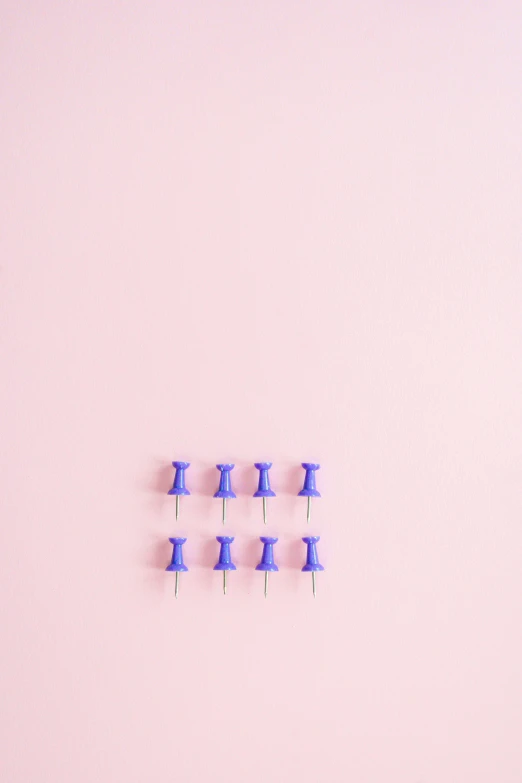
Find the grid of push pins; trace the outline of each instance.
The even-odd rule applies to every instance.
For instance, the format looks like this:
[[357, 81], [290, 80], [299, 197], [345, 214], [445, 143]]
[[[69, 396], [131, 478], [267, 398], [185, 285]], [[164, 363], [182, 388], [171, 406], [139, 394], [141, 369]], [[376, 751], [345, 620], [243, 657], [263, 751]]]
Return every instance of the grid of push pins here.
[[[275, 560], [274, 547], [278, 540], [277, 537], [261, 536], [260, 541], [262, 545], [261, 559], [255, 569], [264, 573], [264, 593], [266, 598], [268, 591], [268, 574], [279, 570]], [[235, 464], [219, 464], [215, 466], [219, 472], [219, 485], [214, 497], [222, 500], [222, 523], [226, 522], [227, 501], [236, 498], [232, 485], [231, 473]], [[232, 559], [231, 545], [234, 541], [234, 536], [216, 536], [219, 546], [219, 555], [214, 570], [223, 572], [223, 593], [227, 594], [227, 575], [229, 571], [236, 571], [236, 566]], [[305, 472], [303, 487], [298, 496], [307, 498], [307, 523], [310, 523], [312, 498], [321, 498], [320, 494], [316, 487], [316, 472], [321, 466], [315, 463], [301, 463]], [[313, 595], [316, 596], [316, 573], [325, 569], [319, 562], [317, 548], [318, 536], [306, 536], [301, 539], [306, 545], [305, 563], [301, 570], [312, 574]], [[258, 488], [252, 496], [262, 499], [264, 525], [267, 521], [267, 499], [275, 497], [276, 493], [271, 489], [269, 473], [272, 463], [255, 463], [255, 467], [259, 472]], [[179, 517], [181, 497], [191, 495], [186, 486], [185, 472], [191, 465], [187, 462], [176, 461], [172, 463], [175, 470], [173, 485], [168, 494], [175, 497], [176, 505], [176, 521]], [[168, 539], [173, 545], [172, 560], [165, 570], [175, 572], [175, 596], [178, 597], [180, 574], [189, 570], [184, 562], [183, 547], [187, 539], [183, 537], [172, 537]]]

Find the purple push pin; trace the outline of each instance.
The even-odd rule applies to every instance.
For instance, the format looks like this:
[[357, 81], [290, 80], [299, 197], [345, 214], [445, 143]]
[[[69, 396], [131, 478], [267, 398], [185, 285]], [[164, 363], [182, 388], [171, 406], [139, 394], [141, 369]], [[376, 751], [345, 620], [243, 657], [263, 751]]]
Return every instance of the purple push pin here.
[[223, 504], [222, 520], [224, 525], [226, 520], [226, 502], [228, 498], [232, 499], [236, 498], [236, 494], [232, 490], [230, 472], [235, 467], [234, 464], [217, 464], [216, 467], [221, 473], [219, 487], [214, 496], [216, 498], [222, 498]]
[[259, 477], [258, 490], [254, 493], [253, 497], [259, 498], [259, 497], [263, 499], [263, 516], [264, 524], [267, 525], [267, 506], [266, 499], [269, 497], [275, 497], [276, 493], [270, 489], [269, 469], [272, 467], [272, 463], [267, 462], [265, 463], [255, 463], [255, 468], [259, 470]]
[[312, 574], [313, 596], [316, 597], [316, 572], [320, 571], [324, 571], [324, 567], [319, 563], [316, 545], [320, 538], [319, 536], [311, 536], [307, 537], [303, 537], [302, 541], [307, 544], [307, 549], [306, 562], [302, 569], [303, 572], [311, 572]]
[[256, 567], [256, 570], [263, 571], [265, 572], [264, 586], [264, 592], [265, 598], [267, 597], [268, 587], [268, 578], [269, 572], [276, 572], [279, 570], [277, 566], [274, 561], [273, 545], [278, 542], [278, 538], [272, 537], [260, 537], [260, 541], [264, 544], [261, 561]]
[[221, 571], [223, 572], [223, 589], [224, 595], [226, 595], [227, 589], [227, 575], [228, 571], [237, 570], [235, 565], [231, 559], [230, 544], [234, 541], [234, 537], [230, 536], [217, 536], [216, 539], [220, 544], [220, 551], [218, 563], [214, 566], [214, 570]]
[[312, 497], [322, 497], [316, 488], [315, 475], [315, 471], [320, 468], [320, 464], [308, 463], [302, 463], [302, 467], [306, 470], [303, 489], [298, 494], [298, 496], [308, 497], [307, 514], [307, 523], [310, 523], [311, 513], [311, 503]]
[[176, 470], [173, 485], [167, 494], [176, 496], [176, 520], [178, 520], [180, 503], [180, 496], [184, 495], [187, 496], [191, 493], [185, 488], [185, 471], [191, 464], [187, 462], [176, 461], [171, 464]]
[[169, 540], [173, 545], [173, 551], [171, 563], [167, 566], [166, 571], [172, 571], [176, 573], [175, 586], [175, 597], [178, 598], [179, 582], [179, 578], [180, 572], [184, 572], [188, 571], [188, 567], [184, 564], [182, 547], [187, 539], [180, 537], [169, 538]]

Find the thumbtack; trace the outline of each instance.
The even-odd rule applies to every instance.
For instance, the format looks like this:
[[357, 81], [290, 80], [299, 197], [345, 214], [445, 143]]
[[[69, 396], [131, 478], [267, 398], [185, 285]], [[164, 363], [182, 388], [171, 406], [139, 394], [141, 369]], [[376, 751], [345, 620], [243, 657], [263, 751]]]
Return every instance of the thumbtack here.
[[221, 473], [219, 487], [214, 496], [216, 498], [222, 498], [223, 504], [222, 518], [223, 524], [225, 524], [226, 518], [226, 500], [236, 498], [236, 494], [232, 490], [230, 472], [235, 467], [234, 464], [217, 464], [216, 467]]
[[179, 584], [179, 578], [180, 572], [184, 572], [188, 571], [188, 567], [184, 564], [182, 547], [187, 539], [182, 537], [174, 537], [168, 539], [173, 545], [173, 551], [171, 563], [167, 566], [166, 571], [172, 571], [176, 573], [175, 588], [175, 597], [178, 598]]
[[278, 538], [272, 537], [260, 537], [260, 541], [264, 544], [262, 553], [261, 562], [256, 566], [256, 570], [260, 571], [264, 571], [265, 575], [264, 584], [264, 592], [265, 598], [267, 597], [268, 587], [268, 580], [269, 572], [276, 572], [279, 570], [277, 566], [274, 561], [273, 545], [278, 542]]
[[316, 488], [315, 475], [315, 471], [320, 468], [320, 464], [306, 463], [302, 463], [302, 467], [306, 470], [303, 489], [297, 495], [308, 498], [307, 513], [307, 523], [310, 523], [311, 511], [311, 503], [312, 497], [322, 497]]
[[302, 569], [303, 572], [311, 572], [312, 574], [313, 596], [316, 597], [316, 572], [320, 571], [324, 571], [324, 567], [319, 563], [316, 545], [320, 538], [319, 536], [310, 536], [308, 537], [303, 537], [302, 540], [307, 546], [306, 562]]
[[223, 571], [223, 589], [224, 595], [226, 595], [227, 589], [227, 572], [237, 570], [235, 565], [231, 559], [230, 544], [234, 541], [234, 537], [230, 536], [219, 536], [215, 539], [220, 543], [220, 551], [218, 563], [214, 566], [214, 570], [219, 571]]
[[171, 464], [176, 470], [173, 485], [167, 494], [176, 496], [176, 520], [178, 520], [180, 503], [180, 496], [184, 495], [187, 496], [191, 493], [185, 488], [185, 471], [191, 464], [187, 462], [176, 461]]
[[259, 477], [258, 490], [254, 493], [253, 497], [259, 498], [263, 498], [263, 519], [265, 526], [267, 523], [267, 505], [266, 501], [268, 497], [275, 497], [276, 493], [270, 488], [269, 469], [272, 467], [272, 463], [266, 462], [268, 463], [255, 463], [255, 468], [259, 470]]

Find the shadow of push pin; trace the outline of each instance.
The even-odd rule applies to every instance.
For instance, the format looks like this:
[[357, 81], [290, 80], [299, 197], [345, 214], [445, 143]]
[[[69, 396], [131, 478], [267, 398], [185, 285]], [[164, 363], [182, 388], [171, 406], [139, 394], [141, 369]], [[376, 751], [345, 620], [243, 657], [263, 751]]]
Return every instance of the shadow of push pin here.
[[260, 571], [264, 571], [265, 575], [264, 584], [264, 592], [265, 598], [267, 597], [268, 587], [268, 578], [269, 572], [276, 572], [279, 570], [277, 566], [274, 561], [273, 545], [278, 542], [278, 538], [272, 537], [259, 537], [264, 546], [260, 563], [256, 566], [256, 570]]
[[276, 493], [270, 488], [269, 470], [272, 466], [272, 463], [266, 462], [268, 463], [255, 463], [255, 468], [259, 470], [259, 477], [258, 490], [254, 493], [253, 497], [263, 499], [263, 519], [265, 526], [267, 523], [267, 505], [266, 501], [268, 497], [275, 497]]
[[228, 498], [232, 499], [236, 498], [236, 494], [232, 491], [231, 484], [231, 479], [230, 472], [235, 467], [234, 464], [217, 464], [216, 467], [221, 473], [219, 487], [214, 496], [216, 498], [222, 498], [223, 504], [222, 518], [223, 524], [225, 524], [226, 518], [226, 502]]
[[175, 470], [175, 475], [173, 485], [168, 494], [176, 497], [176, 521], [179, 517], [180, 496], [184, 495], [187, 496], [191, 493], [185, 488], [185, 471], [191, 464], [187, 462], [176, 461], [171, 463]]
[[234, 537], [230, 536], [219, 536], [215, 538], [220, 544], [220, 551], [218, 563], [214, 566], [214, 570], [223, 572], [223, 589], [224, 595], [226, 595], [227, 589], [227, 572], [237, 570], [235, 565], [231, 559], [230, 544], [234, 541]]
[[178, 598], [179, 586], [179, 573], [188, 571], [188, 567], [184, 564], [182, 547], [187, 539], [180, 537], [169, 538], [169, 540], [173, 545], [173, 551], [171, 563], [167, 566], [166, 571], [172, 571], [176, 573], [175, 588], [175, 597]]
[[311, 501], [313, 497], [321, 498], [321, 494], [316, 490], [315, 471], [320, 468], [320, 464], [306, 463], [302, 463], [302, 467], [306, 470], [303, 489], [297, 494], [299, 496], [308, 498], [307, 513], [307, 523], [310, 523], [311, 513]]
[[308, 537], [303, 537], [302, 540], [307, 546], [306, 562], [302, 569], [303, 572], [311, 572], [312, 574], [313, 596], [316, 597], [316, 572], [320, 571], [324, 571], [324, 567], [319, 563], [316, 545], [320, 538], [319, 536], [310, 536]]

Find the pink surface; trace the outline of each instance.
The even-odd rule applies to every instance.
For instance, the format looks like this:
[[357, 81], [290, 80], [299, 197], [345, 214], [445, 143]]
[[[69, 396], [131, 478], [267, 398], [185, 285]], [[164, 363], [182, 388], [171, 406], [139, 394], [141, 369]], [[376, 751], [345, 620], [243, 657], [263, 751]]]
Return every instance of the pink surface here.
[[[521, 110], [522, 10], [519, 3], [259, 2], [2, 2], [0, 146], [2, 405], [1, 685], [1, 779], [7, 783], [273, 782], [514, 783], [522, 782], [522, 507]], [[236, 460], [235, 485], [242, 495], [228, 506], [239, 568], [224, 600], [212, 537], [220, 533], [214, 462]], [[279, 533], [280, 574], [272, 576], [269, 599], [263, 599], [262, 575], [252, 569], [259, 556], [261, 501], [253, 501], [255, 459], [274, 460], [269, 531]], [[322, 535], [320, 554], [326, 567], [313, 602], [310, 576], [302, 574], [305, 501], [296, 498], [306, 458], [322, 462], [311, 530]], [[170, 459], [192, 459], [181, 524], [174, 523]], [[180, 599], [175, 603], [167, 538], [177, 531], [189, 536]]]

